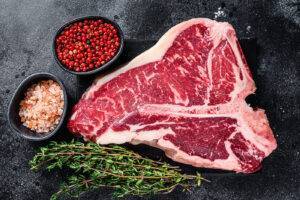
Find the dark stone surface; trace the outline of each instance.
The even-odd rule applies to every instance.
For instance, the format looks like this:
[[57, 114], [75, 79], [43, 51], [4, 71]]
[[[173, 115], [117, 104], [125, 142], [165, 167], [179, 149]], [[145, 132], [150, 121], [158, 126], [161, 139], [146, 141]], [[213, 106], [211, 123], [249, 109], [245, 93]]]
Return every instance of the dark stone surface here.
[[[202, 187], [193, 189], [191, 193], [183, 193], [178, 189], [170, 194], [151, 197], [148, 199], [188, 199], [192, 200], [201, 199], [300, 199], [300, 122], [300, 83], [299, 79], [300, 51], [300, 27], [299, 4], [296, 0], [258, 1], [242, 1], [238, 0], [226, 1], [147, 1], [115, 0], [93, 1], [58, 1], [50, 0], [46, 1], [32, 0], [23, 1], [13, 0], [0, 0], [0, 7], [0, 163], [0, 199], [12, 199], [17, 200], [26, 199], [49, 199], [51, 193], [57, 190], [59, 183], [64, 176], [62, 172], [52, 173], [44, 172], [34, 173], [29, 170], [28, 163], [37, 148], [45, 143], [36, 144], [20, 138], [11, 131], [7, 124], [6, 113], [9, 101], [18, 84], [27, 76], [35, 72], [48, 71], [59, 76], [75, 99], [77, 81], [75, 76], [67, 74], [57, 67], [52, 56], [51, 47], [53, 33], [64, 23], [76, 17], [88, 15], [102, 15], [116, 20], [124, 31], [126, 38], [144, 40], [156, 40], [170, 27], [184, 20], [196, 17], [205, 17], [214, 18], [218, 8], [225, 13], [215, 17], [219, 20], [230, 22], [236, 29], [239, 38], [255, 37], [259, 48], [256, 66], [251, 66], [258, 89], [256, 94], [250, 101], [265, 109], [278, 142], [278, 149], [263, 162], [263, 169], [258, 173], [246, 175], [209, 171], [204, 174], [213, 182], [204, 183]], [[81, 199], [110, 199], [109, 190], [98, 190], [84, 195]], [[138, 199], [133, 196], [127, 199]], [[187, 167], [187, 171], [194, 169]]]

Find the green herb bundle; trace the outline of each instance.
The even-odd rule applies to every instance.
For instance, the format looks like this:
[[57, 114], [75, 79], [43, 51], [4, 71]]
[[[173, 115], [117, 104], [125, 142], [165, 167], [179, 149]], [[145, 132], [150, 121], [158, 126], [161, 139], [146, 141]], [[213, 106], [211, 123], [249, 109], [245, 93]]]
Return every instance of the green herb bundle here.
[[74, 171], [74, 175], [70, 176], [67, 182], [61, 185], [60, 190], [51, 197], [52, 200], [56, 199], [61, 196], [66, 195], [77, 197], [86, 191], [101, 187], [107, 187], [114, 188], [114, 197], [122, 197], [128, 195], [139, 195], [139, 196], [151, 194], [170, 192], [177, 186], [182, 186], [186, 191], [193, 186], [199, 186], [203, 179], [200, 174], [194, 175], [190, 175], [182, 174], [179, 168], [170, 165], [166, 163], [152, 160], [144, 157], [126, 148], [117, 145], [111, 146], [100, 146], [94, 143], [83, 143], [73, 141], [69, 143], [61, 143], [51, 142], [47, 147], [42, 147], [30, 162], [31, 169], [35, 171], [41, 169], [44, 165], [50, 171], [56, 169], [69, 168]]

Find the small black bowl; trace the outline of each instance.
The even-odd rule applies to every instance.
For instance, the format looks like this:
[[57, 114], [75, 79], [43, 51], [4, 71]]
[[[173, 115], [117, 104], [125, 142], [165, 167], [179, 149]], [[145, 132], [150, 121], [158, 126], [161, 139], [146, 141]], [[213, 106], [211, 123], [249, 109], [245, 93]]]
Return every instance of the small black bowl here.
[[[123, 33], [121, 29], [117, 23], [107, 18], [99, 16], [88, 16], [86, 17], [78, 18], [71, 21], [62, 26], [56, 33], [54, 37], [53, 42], [52, 48], [54, 57], [59, 66], [64, 70], [70, 73], [77, 75], [89, 75], [97, 73], [105, 70], [111, 66], [120, 56], [122, 53], [124, 45], [124, 37]], [[116, 28], [117, 28], [118, 35], [120, 39], [120, 45], [118, 50], [114, 57], [110, 60], [98, 68], [89, 71], [83, 72], [78, 72], [70, 70], [60, 61], [58, 57], [55, 49], [56, 45], [56, 39], [59, 34], [67, 27], [76, 22], [80, 22], [85, 20], [88, 19], [96, 19], [94, 20], [100, 19], [107, 23], [111, 24]]]
[[[22, 137], [29, 140], [34, 141], [40, 141], [45, 140], [49, 138], [55, 134], [59, 130], [63, 123], [66, 116], [68, 100], [67, 102], [67, 95], [66, 90], [62, 83], [57, 77], [52, 74], [48, 73], [37, 73], [28, 77], [24, 80], [22, 82], [18, 87], [10, 102], [8, 110], [8, 117], [9, 123], [12, 129]], [[63, 91], [64, 101], [63, 113], [62, 114], [59, 122], [53, 131], [46, 133], [37, 133], [24, 126], [21, 121], [19, 115], [19, 104], [22, 99], [24, 99], [24, 94], [29, 87], [33, 84], [38, 82], [42, 80], [48, 80], [50, 79], [55, 81], [59, 84]]]

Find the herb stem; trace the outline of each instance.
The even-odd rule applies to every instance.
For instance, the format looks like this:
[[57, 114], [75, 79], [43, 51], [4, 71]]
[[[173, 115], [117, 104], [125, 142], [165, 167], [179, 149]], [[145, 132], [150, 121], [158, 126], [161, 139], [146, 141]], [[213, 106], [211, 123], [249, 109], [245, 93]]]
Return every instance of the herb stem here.
[[140, 155], [126, 148], [117, 145], [111, 146], [102, 146], [92, 143], [83, 143], [73, 141], [69, 143], [64, 142], [62, 143], [51, 142], [48, 146], [40, 148], [40, 150], [33, 158], [30, 162], [31, 170], [39, 170], [44, 166], [50, 171], [57, 169], [67, 168], [71, 170], [73, 174], [68, 179], [60, 188], [59, 191], [52, 195], [51, 200], [55, 200], [62, 196], [67, 195], [77, 197], [86, 191], [102, 187], [109, 187], [114, 189], [114, 196], [121, 197], [128, 195], [138, 195], [138, 196], [151, 194], [171, 192], [175, 187], [180, 186], [187, 190], [194, 186], [199, 186], [202, 181], [208, 181], [199, 174], [193, 175], [182, 174], [180, 168], [172, 166], [167, 163], [159, 161], [155, 161]]

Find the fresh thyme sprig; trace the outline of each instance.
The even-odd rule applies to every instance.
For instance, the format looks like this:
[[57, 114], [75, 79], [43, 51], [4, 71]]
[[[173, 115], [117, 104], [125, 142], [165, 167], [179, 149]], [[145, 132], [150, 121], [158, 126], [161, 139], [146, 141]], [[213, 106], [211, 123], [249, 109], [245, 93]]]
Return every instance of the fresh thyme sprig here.
[[107, 187], [114, 188], [114, 197], [122, 197], [128, 195], [142, 195], [171, 192], [177, 186], [182, 186], [186, 191], [193, 186], [200, 186], [202, 180], [206, 180], [200, 174], [192, 175], [182, 174], [179, 168], [168, 164], [164, 162], [155, 161], [140, 155], [126, 148], [117, 145], [109, 146], [100, 146], [94, 143], [85, 143], [73, 141], [69, 143], [63, 142], [64, 143], [51, 142], [48, 146], [40, 148], [40, 150], [30, 162], [31, 169], [35, 171], [40, 170], [44, 165], [50, 171], [56, 169], [69, 168], [74, 170], [74, 175], [70, 176], [67, 182], [62, 184], [59, 191], [52, 195], [51, 199], [55, 200], [62, 196], [67, 195], [77, 197], [86, 191], [102, 187]]

